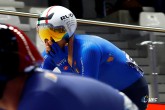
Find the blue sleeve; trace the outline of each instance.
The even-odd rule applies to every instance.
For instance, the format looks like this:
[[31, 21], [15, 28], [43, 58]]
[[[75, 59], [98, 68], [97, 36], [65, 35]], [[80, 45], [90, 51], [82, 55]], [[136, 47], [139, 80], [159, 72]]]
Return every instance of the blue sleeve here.
[[59, 103], [57, 99], [50, 94], [45, 92], [31, 92], [33, 93], [29, 94], [25, 97], [23, 98], [25, 99], [22, 99], [19, 105], [18, 110], [54, 110], [58, 108], [58, 110], [59, 110], [61, 109], [59, 105], [58, 107], [55, 105]]
[[48, 55], [47, 54], [45, 50], [42, 52], [43, 59], [44, 57], [44, 61], [41, 65], [41, 68], [45, 69], [52, 70], [56, 67], [56, 65], [53, 61], [51, 57]]
[[[59, 68], [61, 72], [71, 72], [75, 73], [66, 60], [66, 65], [63, 67], [57, 66], [55, 62], [53, 61], [52, 57], [47, 54], [45, 50], [42, 52], [43, 59], [44, 57], [44, 62], [42, 63], [40, 67], [44, 69], [50, 70], [54, 70], [56, 66], [57, 67]], [[67, 55], [67, 47], [65, 47], [65, 52]]]
[[88, 45], [90, 46], [86, 46], [86, 48], [84, 48], [82, 52], [82, 56], [81, 60], [82, 66], [81, 72], [82, 76], [88, 76], [94, 78], [96, 78], [97, 80], [99, 71], [99, 66], [101, 58], [101, 52], [98, 47], [97, 45], [91, 45], [93, 46]]

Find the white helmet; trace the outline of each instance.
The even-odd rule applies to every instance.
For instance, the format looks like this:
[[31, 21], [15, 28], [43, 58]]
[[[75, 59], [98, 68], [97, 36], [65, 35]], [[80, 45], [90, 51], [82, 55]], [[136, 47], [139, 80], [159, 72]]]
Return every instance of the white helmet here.
[[44, 10], [41, 14], [38, 19], [37, 24], [37, 30], [40, 37], [42, 41], [45, 41], [46, 39], [50, 40], [51, 36], [53, 38], [55, 42], [60, 41], [62, 39], [67, 38], [67, 39], [71, 37], [74, 33], [77, 27], [77, 22], [75, 17], [73, 13], [68, 9], [64, 7], [60, 6], [50, 6], [52, 7], [48, 7], [45, 11]]

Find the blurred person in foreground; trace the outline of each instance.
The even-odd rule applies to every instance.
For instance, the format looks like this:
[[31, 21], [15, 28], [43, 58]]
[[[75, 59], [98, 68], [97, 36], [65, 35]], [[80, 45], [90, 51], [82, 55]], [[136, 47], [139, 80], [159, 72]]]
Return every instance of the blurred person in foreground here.
[[125, 93], [141, 110], [145, 110], [147, 108], [148, 100], [144, 97], [148, 97], [148, 86], [146, 81], [143, 75], [144, 73], [143, 71], [131, 57], [127, 53], [120, 49], [109, 41], [106, 40], [98, 36], [85, 34], [81, 35], [75, 33], [77, 26], [77, 22], [76, 18], [72, 12], [68, 9], [64, 7], [60, 6], [51, 6], [42, 12], [39, 17], [37, 23], [37, 31], [41, 39], [45, 44], [45, 49], [42, 54], [44, 58], [44, 62], [41, 67], [45, 69], [52, 70], [57, 67], [63, 72], [71, 72], [76, 74], [80, 74], [81, 76], [93, 78], [103, 82]]
[[80, 77], [81, 76], [59, 74], [53, 73], [49, 71], [41, 69], [42, 68], [37, 68], [43, 60], [41, 56], [35, 47], [26, 35], [19, 29], [10, 25], [0, 24], [0, 110], [138, 110], [135, 104], [133, 104], [129, 98], [125, 95], [105, 84], [93, 79]]

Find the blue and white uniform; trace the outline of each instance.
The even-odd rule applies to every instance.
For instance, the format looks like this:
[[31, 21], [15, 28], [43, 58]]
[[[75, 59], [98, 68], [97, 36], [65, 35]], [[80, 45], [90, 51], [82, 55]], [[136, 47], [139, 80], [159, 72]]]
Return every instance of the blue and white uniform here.
[[[141, 91], [145, 91], [141, 93], [143, 94], [135, 94], [135, 96], [131, 96], [130, 98], [137, 101], [136, 98], [138, 98], [139, 103], [142, 103], [139, 98], [141, 98], [144, 96], [148, 95], [148, 90], [147, 83], [144, 81], [143, 72], [141, 69], [132, 58], [130, 58], [128, 54], [121, 50], [110, 42], [97, 36], [89, 35], [76, 35], [74, 36], [73, 45], [73, 50], [72, 69], [75, 72], [83, 76], [90, 77], [98, 80], [110, 85], [115, 88], [121, 91], [124, 91], [133, 85], [138, 82], [141, 84], [137, 86], [142, 90], [140, 90], [137, 87], [131, 88], [131, 92], [132, 90], [136, 91], [138, 90]], [[45, 53], [42, 55], [47, 57], [44, 62], [42, 68], [53, 70], [52, 69], [57, 66], [52, 62], [50, 56]], [[130, 96], [130, 93], [126, 92], [126, 95]], [[140, 95], [140, 97], [137, 97], [137, 95]], [[143, 89], [140, 87], [144, 87]]]

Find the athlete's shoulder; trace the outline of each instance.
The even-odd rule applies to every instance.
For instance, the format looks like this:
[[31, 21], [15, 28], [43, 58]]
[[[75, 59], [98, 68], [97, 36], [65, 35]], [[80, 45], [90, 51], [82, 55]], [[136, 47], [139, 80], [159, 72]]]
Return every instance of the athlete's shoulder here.
[[56, 103], [56, 100], [54, 100], [54, 95], [53, 97], [52, 91], [54, 91], [54, 86], [57, 81], [57, 76], [51, 72], [47, 71], [49, 70], [38, 69], [40, 71], [35, 71], [27, 80], [23, 89], [23, 90], [19, 105], [18, 110], [39, 110], [54, 109], [54, 105], [51, 103]]
[[[21, 108], [18, 110], [41, 110], [50, 109], [52, 110], [56, 108], [60, 109], [67, 110], [68, 108], [74, 110], [107, 110], [111, 109], [116, 110], [123, 110], [124, 106], [124, 100], [123, 96], [119, 94], [119, 92], [108, 85], [105, 84], [93, 79], [79, 76], [72, 75], [54, 74], [52, 72], [46, 71], [40, 71], [42, 72], [33, 73], [36, 74], [32, 76], [28, 81], [28, 87], [25, 88], [22, 97], [19, 108]], [[88, 106], [85, 105], [90, 105]]]
[[[34, 91], [28, 92], [25, 94], [23, 93], [20, 101], [18, 106], [18, 110], [54, 110], [55, 108], [55, 104], [58, 103], [56, 99], [55, 101], [55, 96], [48, 92], [49, 91], [41, 90], [36, 90]], [[51, 89], [50, 90], [51, 92]]]
[[84, 34], [75, 34], [75, 38], [78, 39], [91, 39], [100, 38], [102, 37], [94, 35]]

